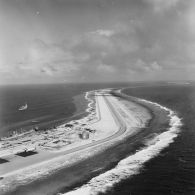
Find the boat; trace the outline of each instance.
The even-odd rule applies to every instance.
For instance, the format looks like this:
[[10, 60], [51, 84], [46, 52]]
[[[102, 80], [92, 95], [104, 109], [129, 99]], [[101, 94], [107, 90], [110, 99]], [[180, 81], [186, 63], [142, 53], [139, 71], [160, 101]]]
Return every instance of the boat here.
[[17, 110], [21, 111], [26, 110], [28, 107], [27, 102], [26, 104], [22, 106]]

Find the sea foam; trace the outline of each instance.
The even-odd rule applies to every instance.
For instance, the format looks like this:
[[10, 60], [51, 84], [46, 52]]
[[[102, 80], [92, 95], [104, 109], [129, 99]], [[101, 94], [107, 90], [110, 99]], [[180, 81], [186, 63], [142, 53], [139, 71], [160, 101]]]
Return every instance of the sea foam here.
[[144, 147], [138, 151], [134, 154], [122, 160], [118, 163], [116, 167], [108, 171], [93, 178], [87, 183], [80, 187], [75, 189], [72, 191], [65, 193], [67, 195], [78, 195], [82, 194], [89, 195], [96, 195], [102, 192], [105, 192], [111, 188], [117, 183], [134, 175], [140, 172], [145, 162], [146, 162], [158, 155], [162, 150], [170, 145], [178, 135], [180, 128], [182, 125], [181, 119], [177, 115], [175, 112], [168, 108], [156, 103], [147, 100], [139, 99], [139, 101], [145, 102], [156, 106], [168, 112], [168, 115], [170, 119], [169, 124], [169, 128], [164, 132], [148, 140]]

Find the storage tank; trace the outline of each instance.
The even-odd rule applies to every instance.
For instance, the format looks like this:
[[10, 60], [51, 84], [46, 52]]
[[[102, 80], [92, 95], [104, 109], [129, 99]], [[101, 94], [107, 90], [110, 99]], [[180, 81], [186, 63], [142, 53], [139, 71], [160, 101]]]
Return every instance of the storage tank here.
[[85, 131], [83, 131], [81, 135], [81, 138], [84, 139], [89, 139], [89, 133]]

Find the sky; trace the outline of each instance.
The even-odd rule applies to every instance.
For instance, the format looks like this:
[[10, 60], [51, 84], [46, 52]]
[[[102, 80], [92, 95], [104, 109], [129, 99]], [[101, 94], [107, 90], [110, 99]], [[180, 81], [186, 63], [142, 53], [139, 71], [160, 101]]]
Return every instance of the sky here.
[[151, 81], [194, 80], [195, 76], [195, 0], [0, 0], [0, 84], [54, 83], [89, 82], [120, 82], [143, 81]]

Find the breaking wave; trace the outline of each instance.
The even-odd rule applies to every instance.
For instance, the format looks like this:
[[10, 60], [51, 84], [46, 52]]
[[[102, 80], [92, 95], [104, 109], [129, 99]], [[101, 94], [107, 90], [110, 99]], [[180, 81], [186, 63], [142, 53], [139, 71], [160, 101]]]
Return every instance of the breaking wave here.
[[134, 175], [140, 172], [145, 162], [146, 162], [158, 155], [161, 151], [172, 143], [177, 136], [179, 132], [182, 125], [181, 119], [177, 116], [175, 112], [168, 108], [164, 107], [159, 104], [145, 100], [139, 98], [139, 101], [145, 102], [159, 107], [167, 112], [170, 119], [169, 128], [164, 132], [155, 136], [147, 141], [145, 144], [145, 146], [134, 154], [122, 160], [118, 163], [116, 167], [100, 175], [93, 178], [87, 183], [80, 187], [69, 192], [65, 193], [65, 195], [78, 195], [82, 194], [89, 195], [96, 195], [100, 193], [105, 192], [111, 188], [117, 183]]
[[86, 111], [87, 112], [92, 113], [89, 111], [93, 108], [92, 105], [94, 102], [89, 96], [89, 93], [91, 92], [86, 92], [85, 94], [85, 98], [88, 102], [88, 105]]

